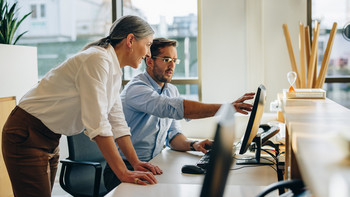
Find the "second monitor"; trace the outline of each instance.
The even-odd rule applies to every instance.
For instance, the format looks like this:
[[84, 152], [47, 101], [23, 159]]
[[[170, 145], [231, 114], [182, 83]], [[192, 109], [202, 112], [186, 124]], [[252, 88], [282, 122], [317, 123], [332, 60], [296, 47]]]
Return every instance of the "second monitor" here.
[[237, 160], [236, 163], [237, 165], [258, 164], [264, 164], [269, 165], [274, 164], [269, 161], [261, 161], [260, 153], [261, 151], [261, 138], [259, 133], [258, 135], [258, 131], [262, 115], [264, 110], [264, 106], [266, 101], [266, 89], [264, 85], [260, 85], [257, 90], [254, 101], [253, 106], [246, 129], [245, 133], [241, 140], [241, 146], [239, 152], [239, 154], [245, 154], [249, 148], [249, 146], [253, 143], [251, 142], [255, 142], [256, 148], [255, 152], [255, 156], [254, 158]]

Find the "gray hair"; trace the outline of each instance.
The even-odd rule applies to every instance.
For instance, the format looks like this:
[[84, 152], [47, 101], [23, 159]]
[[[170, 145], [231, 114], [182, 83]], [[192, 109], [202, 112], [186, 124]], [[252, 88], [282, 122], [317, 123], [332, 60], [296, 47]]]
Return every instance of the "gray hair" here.
[[107, 48], [109, 43], [110, 44], [114, 47], [124, 39], [131, 33], [135, 36], [136, 39], [141, 39], [154, 34], [154, 30], [152, 28], [146, 21], [141, 18], [137, 16], [128, 15], [120, 18], [113, 23], [110, 29], [109, 35], [97, 41], [95, 41], [86, 45], [83, 49], [84, 50], [88, 49], [90, 47], [95, 46], [99, 46], [105, 48]]

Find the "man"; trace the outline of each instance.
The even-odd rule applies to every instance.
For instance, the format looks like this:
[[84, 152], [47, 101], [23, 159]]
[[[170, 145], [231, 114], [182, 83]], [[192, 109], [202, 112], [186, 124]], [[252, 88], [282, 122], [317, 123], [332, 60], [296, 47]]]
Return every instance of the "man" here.
[[[145, 72], [140, 74], [132, 79], [126, 86], [121, 94], [122, 105], [126, 120], [131, 130], [131, 139], [138, 156], [141, 161], [148, 161], [161, 152], [165, 144], [171, 148], [176, 150], [183, 151], [195, 150], [205, 153], [207, 152], [206, 148], [211, 146], [212, 141], [207, 140], [197, 141], [192, 141], [186, 138], [181, 132], [180, 124], [178, 120], [185, 118], [190, 119], [196, 119], [214, 116], [222, 104], [207, 104], [195, 101], [192, 101], [181, 98], [177, 89], [174, 85], [170, 84], [174, 71], [175, 65], [179, 63], [179, 59], [177, 59], [176, 41], [163, 38], [155, 38], [151, 47], [151, 52], [152, 56], [145, 59], [147, 67]], [[232, 103], [237, 112], [246, 114], [253, 109], [251, 105], [243, 102], [254, 97], [254, 93], [247, 93], [244, 96]], [[104, 175], [106, 188], [110, 190], [121, 183], [107, 165]], [[152, 169], [144, 169], [151, 171], [155, 174], [161, 174], [162, 172], [157, 166]], [[122, 156], [128, 168], [132, 169], [130, 165], [128, 164], [124, 155]], [[137, 180], [142, 183], [143, 180]]]

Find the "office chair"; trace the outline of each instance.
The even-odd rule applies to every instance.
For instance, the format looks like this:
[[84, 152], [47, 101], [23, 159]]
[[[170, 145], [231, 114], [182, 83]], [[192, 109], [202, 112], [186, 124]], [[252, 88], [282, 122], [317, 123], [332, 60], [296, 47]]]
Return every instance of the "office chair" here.
[[107, 192], [107, 191], [104, 185], [103, 178], [101, 178], [102, 172], [106, 165], [106, 162], [96, 143], [92, 141], [83, 132], [77, 135], [67, 137], [69, 153], [69, 157], [67, 159], [61, 160], [62, 166], [60, 176], [60, 184], [63, 189], [70, 194], [74, 196], [78, 196], [82, 197], [93, 196], [93, 197], [104, 196]]
[[268, 186], [259, 194], [258, 193], [257, 197], [263, 197], [270, 193], [271, 192], [277, 189], [289, 189], [292, 191], [281, 194], [280, 192], [280, 196], [290, 197], [293, 196], [297, 196], [306, 190], [303, 182], [302, 180], [286, 180], [284, 181], [280, 181], [272, 184]]

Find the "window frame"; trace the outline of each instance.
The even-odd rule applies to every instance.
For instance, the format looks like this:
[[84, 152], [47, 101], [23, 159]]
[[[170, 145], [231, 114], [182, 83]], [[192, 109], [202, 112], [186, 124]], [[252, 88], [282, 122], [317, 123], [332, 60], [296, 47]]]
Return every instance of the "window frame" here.
[[[172, 79], [171, 83], [175, 85], [197, 85], [198, 87], [198, 100], [202, 102], [202, 85], [201, 80], [202, 82], [201, 69], [201, 40], [201, 30], [200, 32], [201, 26], [201, 0], [197, 0], [197, 21], [198, 25], [197, 46], [197, 64], [198, 68], [197, 69], [198, 73], [198, 77], [196, 78], [190, 77], [192, 78], [184, 79]], [[111, 0], [112, 2], [112, 21], [114, 21], [122, 16], [123, 16], [123, 0]], [[122, 84], [123, 86], [127, 84], [130, 80], [125, 80], [123, 75]]]
[[[342, 76], [332, 77], [326, 76], [325, 81], [325, 83], [350, 83], [350, 76]], [[307, 23], [309, 27], [312, 27], [312, 0], [307, 0]], [[312, 28], [309, 28], [310, 33], [308, 34], [313, 35]], [[311, 40], [311, 37], [310, 38]]]

